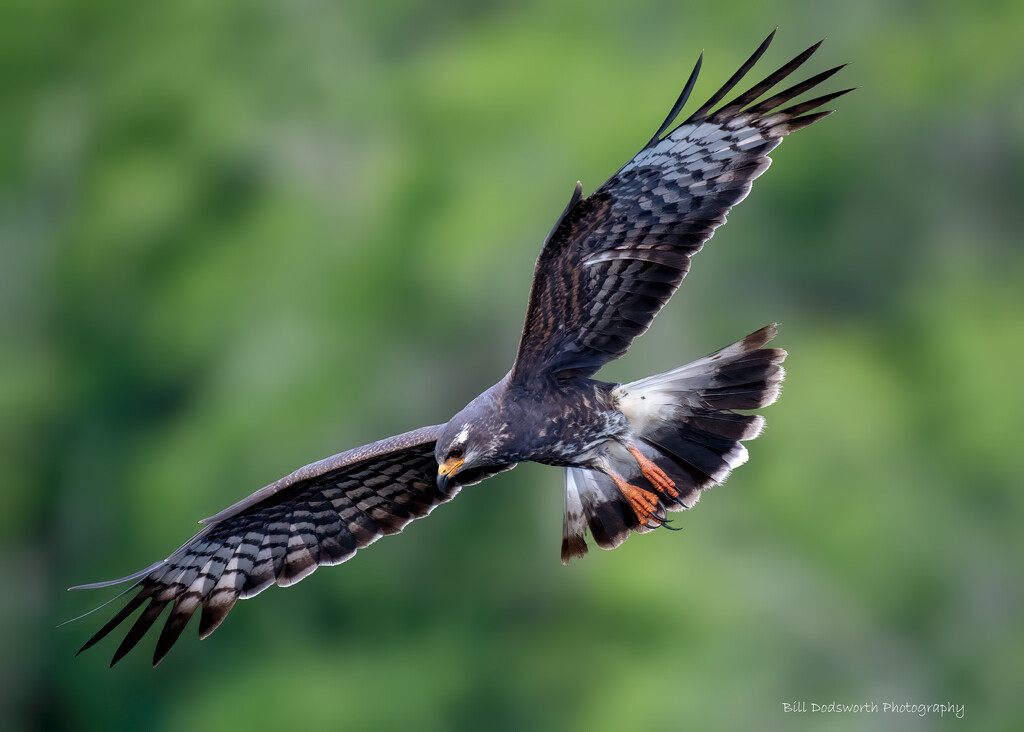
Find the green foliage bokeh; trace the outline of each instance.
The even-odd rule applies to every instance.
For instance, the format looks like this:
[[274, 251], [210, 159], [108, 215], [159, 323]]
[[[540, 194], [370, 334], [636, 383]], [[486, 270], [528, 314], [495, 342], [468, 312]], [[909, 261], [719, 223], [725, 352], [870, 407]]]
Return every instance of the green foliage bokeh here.
[[[1024, 184], [1024, 67], [1017, 52], [1022, 3], [626, 3], [34, 2], [15, 0], [0, 10], [0, 428], [4, 476], [0, 505], [0, 729], [715, 729], [1020, 728], [1019, 687], [1024, 658], [1020, 374], [1024, 356], [1024, 255], [1019, 248]], [[772, 167], [699, 256], [681, 291], [628, 356], [604, 371], [609, 380], [630, 380], [682, 364], [777, 319], [790, 375], [746, 466], [676, 522], [684, 531], [635, 537], [618, 550], [560, 566], [561, 473], [528, 465], [481, 485], [350, 562], [237, 606], [221, 630], [200, 645], [190, 629], [159, 669], [148, 668], [153, 639], [108, 672], [112, 640], [75, 659], [73, 653], [115, 607], [54, 630], [117, 592], [63, 593], [67, 586], [126, 574], [170, 553], [205, 517], [304, 463], [381, 437], [446, 419], [511, 364], [535, 255], [578, 178], [588, 193], [634, 153], [660, 123], [702, 48], [707, 56], [694, 98], [707, 98], [776, 24], [782, 29], [753, 81], [824, 35], [828, 40], [806, 73], [853, 61], [829, 86], [863, 87], [835, 103], [839, 113], [782, 144]], [[966, 719], [888, 715], [784, 715], [783, 701], [965, 704]]]

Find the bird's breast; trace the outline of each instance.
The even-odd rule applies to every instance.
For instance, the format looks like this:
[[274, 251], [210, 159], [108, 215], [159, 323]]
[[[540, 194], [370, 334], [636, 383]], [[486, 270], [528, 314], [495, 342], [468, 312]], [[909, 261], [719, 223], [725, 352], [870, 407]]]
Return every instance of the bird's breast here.
[[514, 437], [519, 459], [561, 466], [583, 466], [600, 453], [605, 442], [619, 436], [628, 429], [624, 417], [611, 406], [605, 394], [592, 386], [587, 385], [582, 388], [565, 388], [520, 401], [518, 410], [509, 416], [522, 420], [509, 431]]

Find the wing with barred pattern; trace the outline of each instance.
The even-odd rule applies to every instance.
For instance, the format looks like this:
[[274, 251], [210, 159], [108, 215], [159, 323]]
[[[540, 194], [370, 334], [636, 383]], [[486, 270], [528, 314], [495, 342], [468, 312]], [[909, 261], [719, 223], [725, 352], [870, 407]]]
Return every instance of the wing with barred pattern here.
[[731, 79], [685, 121], [669, 131], [694, 86], [702, 61], [697, 63], [679, 99], [656, 134], [636, 156], [590, 196], [581, 200], [581, 185], [546, 240], [536, 265], [524, 328], [511, 381], [522, 384], [546, 374], [564, 378], [592, 376], [604, 364], [624, 354], [634, 338], [644, 332], [687, 274], [691, 258], [724, 222], [728, 211], [748, 194], [752, 182], [771, 164], [767, 155], [787, 135], [831, 113], [812, 111], [850, 89], [828, 94], [775, 111], [780, 106], [817, 86], [843, 67], [835, 67], [788, 88], [759, 103], [754, 103], [800, 66], [819, 48], [819, 42], [730, 102], [712, 111], [762, 56], [774, 36], [774, 31]]
[[458, 493], [459, 489], [515, 466], [505, 465], [461, 473], [444, 494], [437, 489], [434, 447], [441, 426], [430, 426], [351, 450], [303, 467], [203, 522], [207, 526], [166, 559], [126, 578], [71, 588], [89, 589], [138, 580], [128, 591], [138, 590], [125, 607], [81, 648], [82, 652], [110, 633], [148, 600], [145, 608], [114, 653], [111, 667], [134, 647], [168, 605], [172, 609], [157, 642], [153, 663], [160, 663], [197, 609], [201, 609], [199, 636], [204, 639], [220, 625], [237, 600], [252, 597], [273, 584], [288, 586], [311, 574], [318, 566], [339, 564], [383, 536], [399, 532], [412, 520], [423, 517]]

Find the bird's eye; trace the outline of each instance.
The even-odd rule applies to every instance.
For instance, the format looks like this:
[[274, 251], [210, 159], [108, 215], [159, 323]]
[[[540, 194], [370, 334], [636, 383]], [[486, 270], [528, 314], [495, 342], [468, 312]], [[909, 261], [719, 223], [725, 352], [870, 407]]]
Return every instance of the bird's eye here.
[[454, 448], [449, 451], [448, 455], [448, 459], [460, 459], [463, 455], [463, 450], [458, 448]]

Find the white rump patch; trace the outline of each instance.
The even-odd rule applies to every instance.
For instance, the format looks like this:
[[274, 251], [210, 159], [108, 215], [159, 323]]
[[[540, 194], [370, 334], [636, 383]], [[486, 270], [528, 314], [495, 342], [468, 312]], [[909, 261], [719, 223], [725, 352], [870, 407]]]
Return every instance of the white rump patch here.
[[[626, 418], [633, 433], [641, 436], [653, 433], [662, 425], [685, 415], [686, 395], [690, 390], [673, 379], [661, 380], [658, 376], [650, 378], [622, 385], [613, 390], [612, 395], [619, 409]], [[673, 371], [659, 376], [668, 377]], [[681, 381], [687, 381], [684, 374]]]

